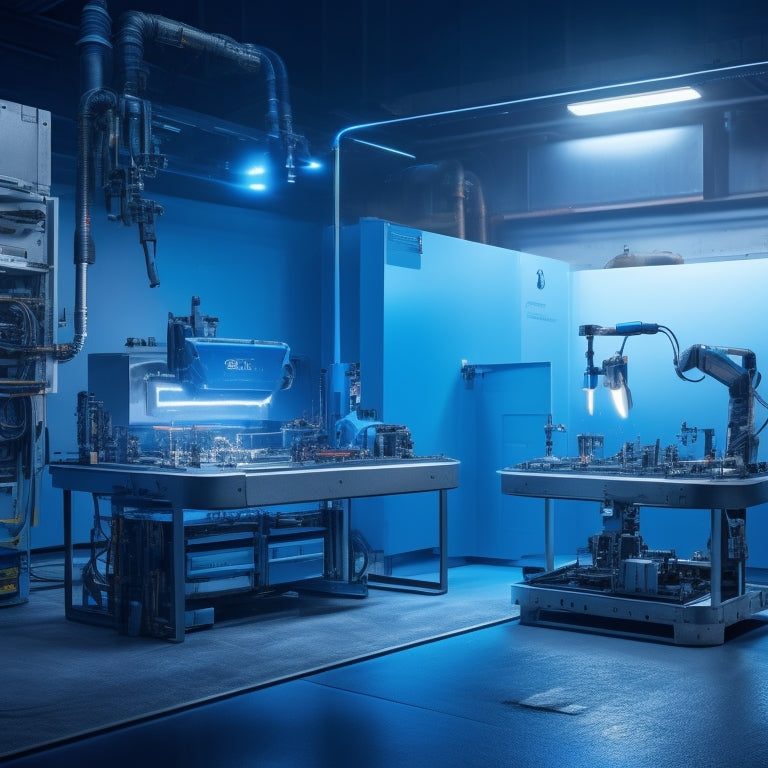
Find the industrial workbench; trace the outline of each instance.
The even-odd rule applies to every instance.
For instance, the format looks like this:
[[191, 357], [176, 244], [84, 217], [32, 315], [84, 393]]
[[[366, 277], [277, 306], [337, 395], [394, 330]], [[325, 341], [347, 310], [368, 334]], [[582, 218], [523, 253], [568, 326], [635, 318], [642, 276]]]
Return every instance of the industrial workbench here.
[[263, 506], [339, 500], [437, 491], [439, 498], [439, 581], [432, 582], [375, 574], [367, 575], [371, 586], [440, 594], [447, 590], [447, 491], [458, 486], [459, 461], [448, 458], [427, 458], [356, 461], [294, 465], [290, 462], [278, 462], [233, 469], [170, 469], [127, 464], [90, 465], [70, 463], [55, 463], [50, 465], [53, 486], [63, 490], [65, 561], [65, 612], [68, 618], [78, 619], [78, 615], [72, 604], [72, 492], [80, 492], [109, 497], [116, 495], [147, 499], [166, 505], [171, 518], [174, 632], [170, 640], [183, 642], [185, 630], [184, 553], [184, 509], [224, 510]]
[[[674, 644], [715, 645], [724, 642], [724, 629], [768, 608], [768, 589], [745, 584], [741, 594], [723, 601], [720, 589], [720, 514], [725, 510], [744, 509], [768, 502], [768, 475], [764, 474], [745, 477], [628, 475], [594, 472], [580, 469], [543, 471], [506, 468], [500, 471], [502, 493], [515, 496], [602, 502], [609, 500], [653, 507], [709, 510], [711, 517], [711, 590], [708, 598], [694, 603], [674, 604], [586, 592], [575, 589], [560, 589], [526, 582], [512, 585], [512, 600], [521, 606], [521, 622], [530, 624], [583, 626], [590, 616], [605, 620], [617, 627], [631, 623], [638, 628], [637, 632], [616, 629], [613, 633], [630, 636], [642, 633], [642, 625], [654, 624], [669, 627]], [[551, 512], [547, 509], [545, 556], [550, 568], [554, 558]]]

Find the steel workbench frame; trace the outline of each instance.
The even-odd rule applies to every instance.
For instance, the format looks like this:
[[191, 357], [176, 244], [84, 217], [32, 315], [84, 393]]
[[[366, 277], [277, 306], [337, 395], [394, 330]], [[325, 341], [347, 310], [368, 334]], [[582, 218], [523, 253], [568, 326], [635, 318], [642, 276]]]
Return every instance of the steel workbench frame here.
[[117, 464], [86, 465], [71, 463], [54, 463], [49, 466], [53, 487], [62, 489], [65, 556], [65, 613], [68, 618], [77, 618], [72, 603], [72, 492], [81, 492], [110, 497], [121, 493], [168, 503], [171, 512], [173, 545], [174, 615], [175, 623], [173, 641], [183, 642], [185, 630], [184, 555], [184, 509], [231, 509], [427, 492], [437, 492], [439, 496], [439, 580], [435, 582], [369, 574], [369, 585], [441, 595], [447, 591], [447, 562], [448, 490], [457, 487], [459, 462], [450, 458], [401, 459], [327, 464], [295, 465], [285, 462], [244, 469], [214, 471], [187, 469], [146, 468], [139, 465]]
[[[714, 645], [723, 643], [725, 627], [768, 609], [768, 589], [744, 584], [744, 593], [722, 601], [719, 580], [721, 565], [719, 538], [719, 520], [723, 510], [748, 508], [768, 501], [768, 475], [764, 474], [742, 478], [710, 477], [601, 474], [582, 470], [541, 471], [506, 468], [500, 471], [502, 494], [518, 496], [601, 502], [608, 500], [637, 504], [643, 506], [710, 510], [711, 519], [711, 593], [707, 599], [681, 605], [614, 595], [596, 594], [576, 589], [567, 590], [549, 586], [524, 583], [512, 585], [512, 601], [521, 604], [521, 622], [532, 624], [583, 627], [589, 615], [611, 622], [630, 622], [637, 626], [639, 632], [617, 631], [613, 634], [642, 635], [642, 626], [655, 623], [672, 628], [674, 643], [693, 645]], [[551, 512], [548, 508], [545, 526], [545, 555], [549, 568], [554, 559]]]

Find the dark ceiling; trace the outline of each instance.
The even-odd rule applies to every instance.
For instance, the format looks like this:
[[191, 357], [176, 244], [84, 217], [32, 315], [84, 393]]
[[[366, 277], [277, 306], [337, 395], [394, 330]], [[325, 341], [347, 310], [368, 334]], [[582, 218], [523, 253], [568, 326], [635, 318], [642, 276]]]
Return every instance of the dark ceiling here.
[[[735, 61], [753, 60], [768, 53], [768, 5], [762, 0], [732, 0], [624, 3], [583, 0], [532, 2], [478, 0], [459, 5], [431, 0], [276, 0], [268, 3], [249, 0], [109, 0], [108, 6], [115, 25], [128, 9], [150, 12], [246, 43], [268, 46], [283, 58], [290, 78], [295, 121], [314, 143], [329, 145], [334, 132], [351, 124], [419, 111], [420, 103], [430, 109], [482, 103], [485, 96], [513, 98], [539, 86], [594, 85], [639, 74], [650, 76], [677, 73], [688, 64], [705, 68]], [[0, 3], [0, 97], [74, 116], [78, 101], [77, 49], [78, 25], [84, 0], [6, 0]], [[237, 120], [249, 111], [220, 71], [188, 54], [157, 48], [148, 58], [164, 75], [152, 84], [164, 101], [205, 109], [220, 102], [227, 118]]]
[[[278, 0], [269, 3], [250, 0], [109, 0], [108, 7], [116, 29], [123, 13], [132, 10], [160, 15], [203, 30], [272, 49], [284, 60], [289, 79], [295, 129], [307, 138], [314, 154], [327, 153], [338, 130], [356, 124], [559, 91], [768, 59], [768, 4], [764, 0], [607, 2], [595, 0], [560, 0], [533, 2], [479, 0], [459, 5], [433, 0]], [[78, 26], [84, 0], [1, 0], [0, 5], [0, 98], [52, 111], [54, 155], [67, 161], [74, 156], [74, 122], [79, 102]], [[145, 54], [150, 67], [150, 96], [153, 104], [172, 105], [247, 126], [263, 124], [264, 99], [253, 83], [201, 55], [153, 45]]]

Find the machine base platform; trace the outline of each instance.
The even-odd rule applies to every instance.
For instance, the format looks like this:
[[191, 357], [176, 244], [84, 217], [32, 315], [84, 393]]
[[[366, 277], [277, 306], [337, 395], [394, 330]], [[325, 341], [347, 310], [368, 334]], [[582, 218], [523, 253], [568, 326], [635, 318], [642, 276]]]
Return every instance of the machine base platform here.
[[563, 628], [689, 646], [711, 646], [724, 644], [726, 628], [768, 609], [768, 588], [748, 585], [744, 594], [729, 599], [716, 606], [711, 605], [708, 597], [687, 604], [679, 604], [570, 590], [520, 583], [511, 585], [512, 603], [520, 606], [520, 622], [525, 625]]

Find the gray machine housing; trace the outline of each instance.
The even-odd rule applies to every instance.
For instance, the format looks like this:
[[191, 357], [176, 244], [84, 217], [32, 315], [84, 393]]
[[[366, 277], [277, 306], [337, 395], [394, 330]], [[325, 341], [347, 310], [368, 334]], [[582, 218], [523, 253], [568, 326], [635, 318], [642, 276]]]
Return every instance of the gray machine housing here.
[[46, 395], [56, 390], [57, 365], [53, 355], [58, 317], [56, 283], [58, 200], [49, 196], [51, 183], [50, 112], [0, 99], [0, 228], [0, 403], [0, 578], [0, 606], [15, 605], [29, 600], [29, 574], [30, 526], [35, 524], [41, 489], [41, 474], [46, 461], [45, 441]]

